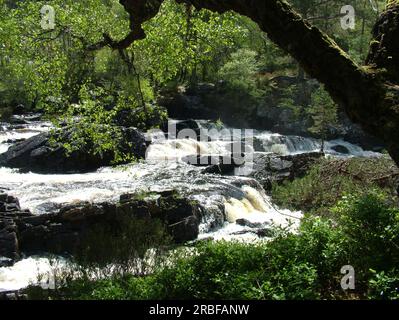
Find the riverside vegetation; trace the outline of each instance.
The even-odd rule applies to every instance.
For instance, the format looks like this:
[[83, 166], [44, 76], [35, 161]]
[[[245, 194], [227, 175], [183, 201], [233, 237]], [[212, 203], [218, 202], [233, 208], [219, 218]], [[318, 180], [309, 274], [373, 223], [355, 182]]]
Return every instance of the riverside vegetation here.
[[[94, 279], [93, 275], [102, 265], [97, 262], [91, 265], [85, 258], [69, 270], [60, 268], [57, 280], [57, 290], [45, 291], [32, 286], [27, 291], [31, 298], [72, 299], [361, 299], [399, 299], [399, 278], [397, 268], [399, 260], [399, 216], [398, 199], [389, 179], [397, 177], [398, 172], [389, 160], [363, 160], [353, 159], [348, 161], [324, 160], [317, 164], [301, 179], [273, 187], [273, 198], [282, 206], [290, 206], [307, 210], [297, 234], [277, 227], [272, 241], [254, 243], [201, 241], [189, 250], [185, 248], [173, 248], [164, 241], [164, 249], [172, 250], [169, 254], [158, 252], [157, 267], [148, 274], [143, 274], [140, 270], [125, 272], [118, 269], [110, 273], [106, 268], [106, 278]], [[348, 263], [356, 269], [356, 290], [344, 292], [340, 285], [340, 268]], [[101, 243], [109, 242], [102, 232], [96, 236], [96, 247], [101, 252]], [[152, 248], [160, 242], [146, 241], [147, 248]], [[322, 172], [327, 170], [333, 174], [328, 180]], [[374, 173], [362, 169], [365, 167], [377, 169]], [[367, 186], [362, 185], [363, 180], [371, 181]], [[136, 252], [142, 252], [142, 241]], [[122, 257], [132, 256], [122, 251]], [[347, 170], [336, 170], [341, 167], [351, 168]], [[112, 258], [107, 263], [119, 261]]]
[[[182, 98], [192, 104], [201, 99], [199, 114], [211, 113], [221, 127], [224, 123], [240, 126], [252, 125], [258, 128], [278, 130], [282, 133], [309, 135], [322, 141], [343, 137], [381, 150], [381, 143], [371, 139], [349, 121], [318, 82], [308, 77], [301, 66], [269, 40], [253, 21], [232, 12], [221, 14], [168, 0], [164, 2], [158, 15], [143, 24], [147, 37], [119, 50], [104, 44], [104, 36], [119, 40], [129, 33], [129, 16], [117, 0], [59, 1], [0, 1], [0, 112], [2, 120], [10, 121], [15, 113], [31, 111], [40, 112], [55, 125], [55, 133], [45, 146], [58, 150], [60, 146], [67, 157], [77, 153], [90, 154], [102, 164], [118, 164], [138, 161], [137, 153], [131, 152], [131, 142], [125, 138], [126, 128], [143, 131], [164, 127], [169, 113], [182, 117], [193, 110], [171, 108]], [[21, 291], [31, 299], [399, 299], [399, 236], [398, 169], [388, 155], [374, 159], [320, 159], [303, 176], [290, 181], [274, 182], [269, 194], [280, 208], [300, 210], [305, 214], [298, 231], [275, 227], [272, 239], [250, 243], [204, 240], [176, 245], [161, 220], [122, 217], [116, 226], [98, 226], [82, 240], [82, 245], [66, 266], [54, 266], [55, 288], [48, 290], [33, 285]], [[365, 60], [373, 26], [378, 15], [366, 0], [356, 1], [357, 29], [350, 31], [341, 30], [338, 19], [332, 19], [345, 1], [291, 0], [290, 4], [302, 15], [332, 37], [357, 63]], [[56, 9], [56, 28], [47, 32], [40, 27], [40, 7], [48, 3]], [[342, 291], [340, 268], [352, 264], [356, 273], [356, 290]], [[381, 9], [386, 1], [377, 1]], [[140, 134], [140, 143], [144, 146], [144, 137]]]

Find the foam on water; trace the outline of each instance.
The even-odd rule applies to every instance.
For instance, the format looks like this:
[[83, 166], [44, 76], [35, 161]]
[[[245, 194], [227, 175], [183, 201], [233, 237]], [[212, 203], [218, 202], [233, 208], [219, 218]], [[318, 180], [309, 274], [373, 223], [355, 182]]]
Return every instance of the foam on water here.
[[248, 186], [243, 186], [244, 197], [240, 199], [234, 198], [224, 199], [224, 208], [227, 221], [222, 228], [201, 234], [199, 238], [204, 238], [211, 237], [216, 240], [232, 240], [255, 241], [260, 239], [253, 231], [253, 229], [246, 226], [242, 226], [235, 223], [238, 219], [244, 219], [252, 223], [256, 223], [261, 225], [265, 228], [282, 227], [290, 227], [293, 232], [298, 228], [300, 220], [302, 216], [302, 212], [292, 212], [288, 210], [280, 210], [271, 204], [270, 199], [262, 190], [258, 190]]
[[[318, 152], [321, 148], [321, 141], [316, 139], [297, 136], [289, 136], [268, 132], [256, 132], [254, 136], [255, 140], [255, 150], [258, 151], [271, 152], [283, 155], [311, 152]], [[361, 147], [353, 144], [341, 139], [335, 139], [337, 140], [325, 141], [325, 154], [341, 157], [379, 157], [382, 155], [376, 152], [363, 150]], [[333, 148], [337, 146], [342, 146], [348, 150], [347, 154], [337, 152]]]
[[[54, 265], [54, 261], [43, 257], [33, 256], [16, 262], [13, 266], [0, 268], [0, 292], [5, 291], [19, 290], [32, 284], [39, 284], [45, 288], [50, 288], [54, 287], [54, 279], [53, 275]], [[64, 264], [63, 259], [58, 258], [56, 263]]]

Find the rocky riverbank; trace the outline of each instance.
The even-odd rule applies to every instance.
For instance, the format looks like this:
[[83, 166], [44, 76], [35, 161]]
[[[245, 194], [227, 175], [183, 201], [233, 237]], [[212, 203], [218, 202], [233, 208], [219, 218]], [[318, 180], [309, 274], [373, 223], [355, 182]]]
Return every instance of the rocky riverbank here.
[[18, 199], [4, 193], [0, 193], [0, 254], [3, 258], [3, 265], [9, 264], [16, 260], [23, 255], [31, 255], [40, 253], [65, 254], [74, 254], [78, 249], [86, 235], [94, 228], [99, 225], [114, 225], [117, 229], [122, 216], [132, 219], [158, 219], [164, 223], [173, 239], [177, 244], [196, 239], [198, 235], [202, 209], [197, 202], [183, 198], [173, 191], [166, 192], [143, 194], [138, 195], [130, 194], [121, 195], [119, 203], [103, 203], [97, 204], [83, 203], [65, 206], [59, 212], [43, 215], [34, 215], [27, 210], [21, 210]]

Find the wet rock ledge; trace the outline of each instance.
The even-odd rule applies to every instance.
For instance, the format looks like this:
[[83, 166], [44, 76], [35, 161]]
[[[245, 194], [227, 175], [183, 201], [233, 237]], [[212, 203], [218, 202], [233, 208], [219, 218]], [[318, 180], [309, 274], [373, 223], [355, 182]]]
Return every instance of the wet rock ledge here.
[[104, 203], [98, 204], [82, 203], [64, 207], [59, 212], [43, 215], [34, 215], [28, 210], [21, 210], [18, 199], [0, 191], [0, 266], [10, 265], [24, 254], [30, 255], [44, 252], [55, 254], [72, 254], [78, 250], [79, 246], [86, 235], [97, 226], [119, 223], [121, 216], [136, 219], [158, 219], [166, 225], [168, 231], [177, 244], [196, 239], [198, 235], [202, 212], [200, 205], [196, 202], [182, 197], [173, 190], [159, 193], [133, 194], [121, 195], [119, 203]]

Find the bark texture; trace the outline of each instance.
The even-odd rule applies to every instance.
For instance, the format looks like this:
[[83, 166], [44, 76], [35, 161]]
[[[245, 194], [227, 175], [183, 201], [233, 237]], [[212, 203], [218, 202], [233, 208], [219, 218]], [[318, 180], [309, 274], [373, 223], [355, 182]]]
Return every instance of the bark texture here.
[[[358, 123], [368, 133], [384, 141], [392, 157], [399, 166], [399, 19], [399, 5], [392, 4], [382, 14], [376, 23], [373, 33], [374, 39], [371, 44], [369, 56], [364, 66], [359, 66], [329, 37], [317, 28], [308, 23], [283, 0], [175, 0], [179, 3], [185, 3], [193, 5], [198, 9], [207, 9], [221, 13], [231, 10], [248, 17], [258, 24], [262, 30], [268, 34], [269, 38], [281, 48], [294, 57], [306, 72], [312, 77], [324, 84], [328, 92], [354, 123]], [[158, 12], [163, 0], [119, 0], [131, 16], [132, 41], [146, 37], [142, 28], [142, 23], [154, 17]]]

